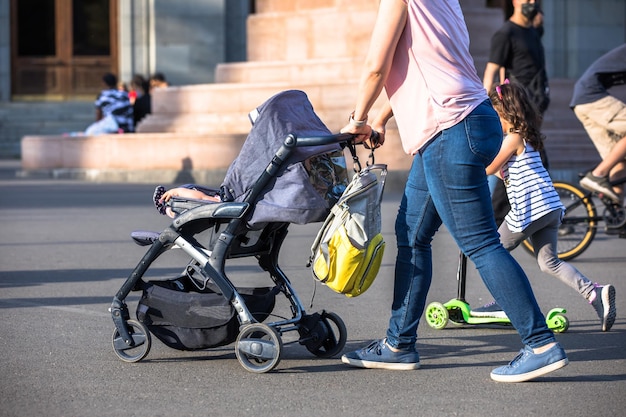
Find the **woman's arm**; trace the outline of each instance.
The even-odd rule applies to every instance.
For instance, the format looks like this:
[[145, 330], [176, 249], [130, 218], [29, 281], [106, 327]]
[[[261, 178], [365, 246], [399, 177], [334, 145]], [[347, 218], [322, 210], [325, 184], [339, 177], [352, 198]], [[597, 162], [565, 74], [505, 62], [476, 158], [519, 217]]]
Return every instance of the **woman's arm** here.
[[380, 110], [371, 124], [371, 128], [375, 131], [379, 133], [378, 144], [380, 146], [384, 145], [385, 139], [386, 129], [386, 125], [389, 119], [393, 116], [393, 112], [390, 104], [388, 100], [385, 100]]
[[[367, 138], [371, 128], [367, 124], [368, 113], [382, 91], [390, 70], [397, 43], [405, 27], [407, 16], [407, 4], [402, 0], [381, 0], [368, 51], [360, 81], [355, 109], [351, 121], [340, 131], [344, 132], [360, 134], [364, 135], [363, 140]], [[378, 122], [388, 120], [391, 116], [390, 107], [385, 107], [381, 113], [383, 117], [377, 117]]]

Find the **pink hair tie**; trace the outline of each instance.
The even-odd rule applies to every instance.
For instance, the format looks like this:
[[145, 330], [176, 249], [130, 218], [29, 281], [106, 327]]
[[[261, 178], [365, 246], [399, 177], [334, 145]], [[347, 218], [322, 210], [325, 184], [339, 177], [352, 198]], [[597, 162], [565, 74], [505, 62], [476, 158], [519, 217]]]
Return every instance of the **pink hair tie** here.
[[[495, 89], [497, 93], [500, 100], [502, 100], [502, 94], [501, 90], [500, 85], [499, 85], [495, 87]], [[508, 78], [507, 79], [506, 78], [502, 84], [509, 84], [510, 82]]]

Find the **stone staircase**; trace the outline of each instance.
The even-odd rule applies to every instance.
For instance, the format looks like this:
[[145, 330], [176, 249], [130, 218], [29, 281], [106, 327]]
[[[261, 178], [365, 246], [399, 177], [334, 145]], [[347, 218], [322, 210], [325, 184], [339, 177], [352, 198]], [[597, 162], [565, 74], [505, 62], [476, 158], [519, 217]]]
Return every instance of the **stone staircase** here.
[[56, 102], [14, 102], [8, 103], [0, 102], [0, 155], [6, 158], [18, 158], [20, 154], [20, 138], [29, 135], [57, 135], [75, 131], [81, 131], [94, 121], [95, 113], [93, 102], [70, 102], [58, 101]]
[[[153, 91], [153, 112], [137, 128], [138, 133], [132, 135], [133, 151], [127, 150], [129, 134], [75, 140], [70, 143], [71, 151], [65, 151], [61, 140], [55, 144], [57, 151], [43, 155], [41, 148], [46, 143], [36, 138], [27, 138], [23, 141], [22, 158], [25, 169], [48, 168], [58, 166], [69, 168], [100, 163], [94, 169], [106, 170], [137, 169], [150, 170], [150, 164], [137, 158], [137, 143], [149, 144], [154, 172], [180, 168], [181, 160], [188, 160], [195, 170], [224, 170], [232, 160], [205, 143], [218, 144], [221, 150], [232, 146], [228, 155], [235, 154], [250, 127], [247, 117], [248, 112], [274, 94], [287, 89], [299, 89], [306, 92], [320, 117], [333, 132], [343, 126], [354, 104], [358, 78], [376, 15], [379, 0], [257, 0], [257, 13], [248, 19], [248, 62], [221, 64], [216, 68], [216, 84], [179, 86]], [[569, 80], [552, 80], [553, 102], [545, 118], [545, 133], [549, 140], [547, 146], [553, 169], [563, 169], [568, 176], [572, 166], [590, 165], [598, 158], [582, 128], [567, 105], [573, 83]], [[502, 10], [484, 7], [485, 0], [463, 0], [461, 3], [470, 32], [472, 51], [480, 77], [488, 57], [490, 37], [502, 23]], [[386, 162], [392, 171], [406, 171], [412, 159], [402, 152], [397, 133], [391, 121], [386, 145], [377, 152], [377, 160]], [[87, 157], [83, 154], [98, 149], [98, 157]], [[115, 157], [103, 157], [103, 152], [113, 152]], [[27, 145], [31, 142], [36, 143], [36, 153]], [[147, 158], [146, 152], [140, 152], [143, 160]]]

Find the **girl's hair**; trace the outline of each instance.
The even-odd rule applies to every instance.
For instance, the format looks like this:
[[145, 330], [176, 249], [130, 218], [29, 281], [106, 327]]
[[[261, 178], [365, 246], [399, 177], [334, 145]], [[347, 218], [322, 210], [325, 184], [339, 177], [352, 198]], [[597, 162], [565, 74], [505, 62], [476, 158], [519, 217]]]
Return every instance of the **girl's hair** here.
[[530, 98], [525, 87], [518, 83], [510, 83], [506, 79], [503, 84], [495, 86], [488, 95], [495, 109], [501, 117], [512, 125], [512, 130], [519, 134], [538, 151], [542, 151], [544, 137], [540, 131], [540, 127], [542, 118], [538, 110]]

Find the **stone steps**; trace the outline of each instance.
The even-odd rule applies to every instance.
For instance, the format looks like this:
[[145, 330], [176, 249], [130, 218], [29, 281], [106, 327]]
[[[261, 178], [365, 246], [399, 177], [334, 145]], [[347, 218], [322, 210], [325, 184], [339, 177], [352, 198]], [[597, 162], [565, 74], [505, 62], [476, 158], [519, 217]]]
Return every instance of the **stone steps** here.
[[0, 155], [7, 157], [18, 157], [20, 153], [20, 138], [27, 135], [53, 135], [76, 131], [81, 131], [94, 121], [95, 113], [92, 102], [13, 102], [9, 103], [0, 103]]

